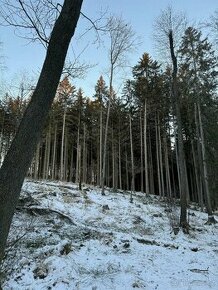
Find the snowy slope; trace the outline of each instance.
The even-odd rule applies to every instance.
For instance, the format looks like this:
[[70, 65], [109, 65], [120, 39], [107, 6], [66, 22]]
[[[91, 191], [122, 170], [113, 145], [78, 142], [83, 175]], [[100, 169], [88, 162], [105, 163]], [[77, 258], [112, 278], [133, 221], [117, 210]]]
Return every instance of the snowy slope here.
[[138, 193], [134, 195], [133, 203], [130, 203], [129, 193], [106, 191], [106, 196], [102, 196], [98, 188], [85, 188], [81, 193], [73, 183], [49, 182], [36, 182], [26, 181], [23, 187], [21, 200], [15, 215], [11, 232], [7, 258], [4, 263], [2, 272], [5, 280], [3, 290], [26, 290], [64, 289], [97, 290], [153, 289], [164, 290], [176, 289], [187, 290], [198, 290], [217, 289], [218, 281], [218, 225], [206, 226], [207, 215], [193, 209], [189, 209], [190, 224], [192, 228], [189, 235], [184, 235], [181, 231], [176, 236], [172, 230], [172, 217], [178, 220], [178, 210], [175, 206], [171, 207], [156, 197], [148, 196]]

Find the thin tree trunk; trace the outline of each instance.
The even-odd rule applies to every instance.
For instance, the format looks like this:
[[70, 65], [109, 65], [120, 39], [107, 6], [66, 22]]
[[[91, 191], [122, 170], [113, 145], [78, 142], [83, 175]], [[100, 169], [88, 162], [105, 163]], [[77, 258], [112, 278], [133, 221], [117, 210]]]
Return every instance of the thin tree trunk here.
[[205, 193], [205, 197], [206, 205], [208, 216], [208, 224], [215, 223], [216, 223], [216, 221], [213, 215], [212, 210], [211, 202], [210, 197], [208, 182], [207, 166], [206, 162], [206, 158], [204, 136], [202, 123], [201, 110], [199, 103], [198, 102], [197, 106], [199, 122], [200, 135], [200, 139], [202, 154], [202, 158], [203, 164], [202, 162], [203, 167], [204, 183]]
[[103, 156], [103, 161], [102, 172], [101, 179], [102, 195], [105, 195], [104, 191], [106, 168], [106, 164], [107, 146], [108, 129], [109, 123], [110, 111], [112, 98], [113, 92], [112, 83], [113, 85], [113, 76], [114, 68], [112, 64], [110, 72], [110, 77], [109, 94], [109, 98], [107, 112], [106, 122], [105, 131], [104, 139]]
[[121, 145], [120, 134], [119, 136], [119, 142], [118, 146], [119, 154], [119, 187], [122, 191], [122, 171], [121, 156]]
[[47, 132], [45, 140], [44, 156], [43, 163], [43, 179], [46, 179], [46, 174], [47, 164], [47, 160], [48, 144], [48, 132]]
[[145, 190], [146, 194], [149, 194], [149, 186], [148, 169], [148, 161], [147, 154], [148, 156], [147, 149], [147, 103], [145, 98], [144, 111], [144, 158], [145, 174]]
[[79, 170], [80, 158], [80, 153], [79, 155], [80, 147], [80, 129], [78, 126], [77, 135], [77, 154], [76, 158], [77, 156], [76, 161], [76, 177], [75, 182], [78, 183], [79, 181], [79, 172], [80, 168]]
[[174, 52], [173, 36], [172, 31], [170, 31], [169, 36], [170, 51], [173, 65], [172, 82], [172, 94], [174, 99], [175, 109], [177, 119], [178, 145], [179, 169], [181, 182], [181, 194], [180, 198], [181, 204], [180, 221], [180, 225], [183, 229], [184, 231], [188, 231], [187, 210], [187, 198], [188, 194], [187, 189], [188, 189], [187, 180], [185, 157], [183, 144], [182, 129], [182, 125], [180, 109], [180, 105], [178, 92], [177, 73], [177, 59]]
[[83, 179], [82, 177], [83, 183], [85, 183], [87, 182], [87, 157], [86, 142], [86, 126], [84, 123], [84, 128], [83, 143]]
[[115, 151], [114, 136], [114, 130], [112, 125], [112, 139], [111, 143], [112, 149], [112, 186], [115, 191]]
[[65, 132], [66, 116], [66, 108], [64, 108], [63, 121], [62, 128], [62, 132], [61, 147], [60, 165], [60, 179], [61, 181], [64, 180], [64, 143]]
[[158, 136], [159, 152], [160, 167], [160, 171], [161, 185], [161, 192], [164, 197], [165, 195], [165, 186], [164, 181], [163, 168], [163, 164], [162, 149], [161, 134], [160, 125], [159, 114], [158, 117]]
[[[129, 124], [130, 136], [130, 140], [131, 156], [131, 176], [132, 174], [131, 183], [131, 192], [134, 192], [135, 190], [135, 178], [134, 161], [133, 145], [132, 130], [132, 121], [130, 113], [129, 116]], [[132, 203], [132, 197], [131, 195], [131, 200], [130, 200]]]
[[56, 155], [57, 139], [57, 124], [55, 124], [54, 137], [53, 147], [52, 158], [52, 167], [51, 171], [52, 173], [52, 177], [51, 177], [53, 181], [55, 178], [55, 171], [56, 159]]
[[40, 141], [37, 145], [37, 148], [35, 156], [34, 173], [34, 178], [36, 181], [39, 177], [39, 164], [40, 160], [39, 162], [40, 152]]
[[144, 166], [143, 161], [143, 130], [142, 117], [142, 113], [140, 110], [140, 151], [141, 167], [141, 192], [144, 192], [144, 176], [143, 171], [144, 169], [143, 164]]
[[161, 183], [160, 170], [160, 165], [159, 148], [159, 138], [158, 129], [159, 125], [157, 119], [157, 115], [155, 118], [155, 124], [156, 146], [156, 152], [157, 164], [157, 168], [158, 182], [158, 186], [159, 194], [161, 197], [162, 193], [162, 187]]
[[73, 167], [74, 153], [74, 143], [72, 143], [71, 155], [70, 166], [70, 170], [69, 181], [72, 182], [73, 176]]
[[151, 140], [150, 129], [149, 132], [149, 156], [150, 172], [150, 193], [153, 194], [154, 194], [154, 179], [153, 164], [152, 151]]
[[103, 137], [103, 114], [102, 103], [100, 106], [100, 130], [99, 143], [100, 141], [99, 146], [99, 177], [100, 175], [99, 180], [100, 185], [102, 188], [102, 176], [101, 178], [102, 174], [102, 153]]
[[125, 156], [126, 170], [126, 188], [128, 191], [130, 187], [129, 186], [129, 181], [128, 166], [128, 161], [127, 148], [125, 151]]
[[171, 199], [172, 195], [171, 182], [170, 175], [169, 166], [168, 149], [166, 137], [166, 133], [164, 133], [163, 141], [164, 145], [164, 149], [165, 163], [166, 179], [167, 193], [168, 197], [170, 197]]
[[63, 173], [63, 180], [67, 181], [68, 175], [68, 132], [67, 127], [65, 131], [65, 135], [64, 140], [65, 138], [64, 147], [64, 157], [63, 170], [64, 168]]
[[47, 139], [48, 137], [47, 144], [48, 142], [47, 146], [47, 150], [46, 165], [46, 179], [48, 179], [49, 175], [50, 161], [51, 145], [51, 125], [49, 122], [49, 129]]

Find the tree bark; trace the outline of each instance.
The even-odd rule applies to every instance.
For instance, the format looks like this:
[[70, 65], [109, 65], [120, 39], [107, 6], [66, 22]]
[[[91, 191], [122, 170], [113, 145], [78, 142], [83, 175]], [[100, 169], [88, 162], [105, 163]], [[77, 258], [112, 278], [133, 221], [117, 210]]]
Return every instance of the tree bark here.
[[52, 171], [51, 177], [53, 181], [55, 178], [55, 173], [56, 159], [56, 155], [57, 139], [57, 124], [55, 124], [54, 135], [53, 149], [52, 156], [52, 166], [51, 173]]
[[149, 191], [149, 186], [148, 169], [148, 160], [147, 155], [148, 157], [147, 150], [147, 102], [145, 98], [144, 111], [144, 158], [145, 174], [145, 193], [147, 194], [151, 193]]
[[103, 155], [103, 161], [102, 159], [103, 164], [102, 167], [101, 182], [102, 192], [101, 190], [102, 195], [105, 195], [104, 189], [105, 185], [106, 171], [106, 164], [107, 146], [108, 130], [109, 124], [109, 120], [110, 114], [111, 104], [113, 93], [113, 88], [112, 86], [113, 82], [113, 78], [114, 68], [113, 64], [111, 64], [110, 75], [109, 96], [106, 121], [104, 138]]
[[[130, 140], [131, 156], [131, 176], [132, 174], [131, 183], [131, 193], [135, 191], [135, 176], [134, 159], [133, 146], [132, 129], [132, 118], [130, 114], [129, 115], [129, 124], [130, 136]], [[131, 200], [132, 202], [132, 198], [131, 196]]]
[[143, 132], [142, 117], [142, 113], [140, 110], [140, 153], [141, 169], [141, 192], [144, 192], [144, 178], [143, 169], [144, 171], [143, 162]]
[[200, 135], [200, 139], [202, 155], [203, 175], [204, 186], [205, 192], [205, 200], [208, 216], [208, 224], [212, 224], [217, 222], [216, 221], [213, 215], [210, 197], [208, 181], [207, 165], [206, 160], [205, 144], [204, 139], [203, 125], [202, 124], [201, 109], [199, 104], [198, 102], [197, 106], [199, 122]]
[[185, 161], [184, 147], [183, 145], [182, 128], [180, 106], [179, 98], [178, 93], [177, 72], [177, 59], [174, 52], [173, 35], [172, 31], [170, 31], [169, 34], [169, 40], [171, 56], [173, 65], [172, 82], [172, 92], [174, 100], [175, 106], [175, 110], [177, 121], [177, 125], [178, 147], [179, 170], [181, 183], [181, 191], [180, 200], [181, 204], [180, 221], [180, 225], [183, 229], [184, 231], [188, 231], [187, 210], [187, 198], [188, 194], [187, 189], [188, 189], [187, 180], [186, 166]]
[[19, 196], [20, 191], [27, 171], [29, 167], [37, 145], [40, 139], [42, 131], [58, 85], [61, 76], [68, 48], [79, 18], [82, 2], [82, 0], [65, 0], [62, 9], [53, 29], [49, 43], [45, 60], [37, 85], [20, 125], [17, 133], [12, 143], [9, 151], [0, 170], [0, 261], [3, 259], [6, 242], [12, 219]]
[[64, 179], [64, 146], [65, 136], [65, 132], [66, 116], [66, 106], [64, 109], [63, 119], [62, 130], [61, 148], [60, 163], [60, 180], [63, 181]]

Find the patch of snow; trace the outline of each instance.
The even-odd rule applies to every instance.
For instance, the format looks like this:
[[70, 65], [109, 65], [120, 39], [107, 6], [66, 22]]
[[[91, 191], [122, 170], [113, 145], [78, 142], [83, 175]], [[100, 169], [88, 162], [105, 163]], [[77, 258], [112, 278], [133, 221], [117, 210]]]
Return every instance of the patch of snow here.
[[[180, 232], [175, 236], [172, 230], [170, 216], [167, 210], [167, 204], [154, 196], [146, 196], [141, 193], [135, 193], [131, 204], [129, 192], [116, 192], [106, 191], [106, 196], [102, 196], [99, 188], [89, 187], [79, 192], [77, 185], [70, 183], [44, 181], [34, 182], [27, 180], [23, 186], [22, 197], [31, 196], [34, 202], [18, 209], [14, 216], [6, 259], [3, 265], [5, 273], [5, 279], [3, 285], [3, 290], [72, 290], [76, 289], [85, 290], [98, 290], [153, 289], [164, 290], [168, 289], [183, 290], [198, 290], [217, 289], [218, 279], [218, 243], [217, 239], [218, 225], [206, 226], [207, 214], [194, 210], [190, 210], [190, 224], [192, 228], [188, 236]], [[178, 208], [174, 207], [174, 215], [178, 218]]]

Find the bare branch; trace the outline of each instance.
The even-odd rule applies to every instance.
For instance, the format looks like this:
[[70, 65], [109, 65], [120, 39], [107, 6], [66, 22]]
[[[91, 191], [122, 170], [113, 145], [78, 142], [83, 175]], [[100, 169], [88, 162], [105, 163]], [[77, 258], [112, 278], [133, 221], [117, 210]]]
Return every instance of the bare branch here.
[[0, 14], [1, 24], [5, 26], [11, 26], [15, 28], [15, 33], [19, 36], [28, 40], [32, 42], [38, 41], [45, 47], [47, 47], [50, 37], [51, 29], [58, 16], [60, 12], [60, 5], [55, 1], [51, 0], [47, 1], [43, 0], [38, 1], [30, 0], [20, 0], [16, 1], [10, 0], [0, 0], [1, 8]]
[[158, 54], [162, 59], [167, 60], [171, 59], [170, 54], [170, 50], [169, 35], [171, 32], [174, 40], [174, 46], [175, 52], [178, 50], [181, 39], [187, 25], [187, 22], [185, 14], [181, 12], [175, 12], [172, 7], [173, 6], [168, 6], [164, 11], [163, 9], [160, 15], [155, 21], [153, 26], [154, 30], [153, 37], [155, 43], [155, 47]]
[[134, 50], [139, 44], [139, 38], [135, 36], [135, 33], [132, 28], [130, 24], [125, 22], [121, 17], [113, 16], [111, 16], [108, 20], [107, 24], [107, 28], [109, 35], [110, 42], [109, 57], [111, 65], [115, 68], [119, 66], [123, 66], [124, 63], [128, 63], [127, 58], [126, 60], [126, 55]]

